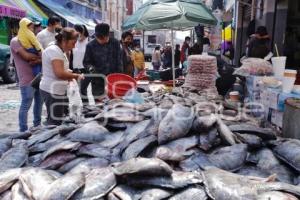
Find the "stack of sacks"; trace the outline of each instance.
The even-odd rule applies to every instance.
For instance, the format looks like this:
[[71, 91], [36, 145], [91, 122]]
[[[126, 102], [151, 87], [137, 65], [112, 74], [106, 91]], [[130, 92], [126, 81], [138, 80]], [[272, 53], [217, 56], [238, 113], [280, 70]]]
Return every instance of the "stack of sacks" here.
[[210, 89], [215, 89], [215, 83], [217, 71], [217, 62], [216, 57], [205, 55], [192, 55], [188, 57], [188, 65], [189, 65], [185, 81], [185, 85], [183, 86], [195, 88], [199, 90]]

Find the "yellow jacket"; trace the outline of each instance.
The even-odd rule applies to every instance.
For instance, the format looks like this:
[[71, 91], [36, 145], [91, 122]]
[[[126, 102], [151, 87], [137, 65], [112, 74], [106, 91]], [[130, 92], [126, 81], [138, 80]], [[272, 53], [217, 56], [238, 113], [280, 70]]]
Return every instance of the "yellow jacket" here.
[[28, 28], [28, 25], [32, 23], [32, 21], [26, 18], [22, 18], [19, 23], [19, 27], [18, 36], [17, 34], [18, 39], [22, 45], [25, 49], [34, 48], [38, 51], [41, 51], [42, 49], [42, 47], [40, 43], [37, 39], [37, 38], [33, 32]]
[[143, 70], [145, 67], [145, 61], [143, 52], [134, 50], [132, 53], [132, 58], [135, 69], [136, 68], [140, 70]]

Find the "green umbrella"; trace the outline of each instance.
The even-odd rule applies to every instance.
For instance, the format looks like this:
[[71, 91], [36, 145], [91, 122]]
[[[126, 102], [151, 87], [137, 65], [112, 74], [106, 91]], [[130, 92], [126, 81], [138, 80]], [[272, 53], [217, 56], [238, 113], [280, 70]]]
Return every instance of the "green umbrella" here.
[[135, 29], [138, 30], [145, 30], [166, 29], [181, 30], [192, 27], [199, 25], [197, 24], [208, 25], [217, 25], [217, 20], [212, 14], [210, 10], [198, 0], [150, 0], [144, 4], [132, 15], [126, 19], [122, 26], [123, 30]]
[[199, 24], [206, 25], [217, 25], [217, 20], [208, 8], [199, 1], [201, 0], [150, 0], [144, 4], [132, 15], [127, 18], [123, 24], [122, 27], [123, 30], [135, 29], [136, 30], [144, 30], [171, 29], [172, 31], [171, 35], [172, 39], [172, 55], [173, 83], [173, 87], [175, 87], [175, 75], [174, 52], [174, 45], [173, 30], [182, 30], [196, 26]]

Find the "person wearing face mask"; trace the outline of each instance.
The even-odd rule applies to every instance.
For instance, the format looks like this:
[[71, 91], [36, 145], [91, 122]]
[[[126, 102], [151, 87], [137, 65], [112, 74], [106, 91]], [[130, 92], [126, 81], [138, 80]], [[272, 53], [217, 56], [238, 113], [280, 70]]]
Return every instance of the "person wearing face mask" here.
[[61, 29], [61, 22], [59, 17], [55, 16], [51, 16], [50, 18], [49, 16], [47, 27], [41, 31], [37, 34], [37, 38], [40, 43], [44, 49], [46, 49], [50, 43], [56, 42], [55, 41], [55, 36], [57, 31], [58, 33]]
[[74, 48], [71, 52], [70, 57], [70, 69], [75, 73], [80, 73], [78, 74], [85, 73], [86, 73], [86, 71], [83, 65], [83, 61], [87, 44], [88, 44], [89, 38], [89, 34], [87, 29], [85, 25], [76, 24], [75, 26], [74, 24], [74, 29], [78, 32], [79, 36]]
[[190, 42], [191, 38], [187, 36], [186, 38], [185, 36], [185, 40], [182, 46], [180, 54], [180, 60], [182, 64], [183, 66], [184, 64], [187, 60], [187, 58], [190, 54]]
[[124, 73], [132, 77], [134, 76], [134, 67], [133, 62], [131, 56], [132, 52], [131, 47], [133, 40], [133, 35], [131, 32], [127, 31], [123, 33], [121, 38], [122, 38], [121, 42], [123, 53], [123, 65]]
[[132, 53], [132, 58], [134, 66], [134, 76], [136, 76], [142, 71], [145, 69], [145, 60], [144, 55], [140, 48], [140, 45], [139, 44], [135, 44], [134, 47], [134, 51]]
[[84, 79], [84, 75], [80, 74], [73, 73], [69, 71], [69, 61], [65, 53], [68, 52], [74, 48], [78, 37], [78, 33], [72, 28], [63, 28], [60, 33], [55, 36], [56, 41], [54, 45], [51, 45], [44, 50], [42, 55], [42, 59], [43, 75], [40, 84], [40, 92], [47, 109], [47, 125], [61, 125], [65, 109], [68, 106], [66, 102], [67, 98], [66, 92], [67, 92], [68, 81], [72, 81], [73, 79], [80, 80]]
[[[96, 24], [95, 31], [95, 39], [91, 40], [87, 45], [83, 62], [83, 64], [87, 71], [93, 74], [90, 78], [86, 78], [81, 84], [85, 84], [86, 80], [91, 79], [92, 87], [92, 93], [96, 102], [100, 101], [104, 97], [105, 91], [105, 76], [114, 73], [123, 73], [122, 51], [120, 44], [118, 40], [114, 38], [110, 38], [109, 35], [110, 26], [106, 23]], [[83, 98], [83, 102], [88, 102], [87, 94], [81, 93]]]

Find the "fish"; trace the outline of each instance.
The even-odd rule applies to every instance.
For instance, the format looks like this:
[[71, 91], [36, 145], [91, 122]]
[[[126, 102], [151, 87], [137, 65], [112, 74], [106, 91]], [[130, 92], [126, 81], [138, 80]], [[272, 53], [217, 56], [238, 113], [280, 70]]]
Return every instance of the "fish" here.
[[264, 140], [275, 140], [276, 138], [276, 134], [275, 136], [274, 130], [266, 128], [261, 128], [257, 126], [250, 124], [240, 123], [238, 124], [230, 125], [229, 128], [232, 132], [237, 132], [242, 134], [245, 133], [249, 134], [253, 134], [257, 136], [262, 138]]
[[150, 120], [146, 120], [139, 122], [134, 125], [126, 130], [123, 136], [122, 140], [124, 140], [116, 147], [119, 148], [121, 152], [127, 148], [129, 144], [140, 138], [147, 136], [148, 134], [146, 135], [144, 134], [146, 129], [150, 123], [152, 121]]
[[57, 135], [52, 138], [44, 142], [38, 143], [35, 144], [29, 147], [30, 154], [31, 153], [35, 153], [44, 152], [48, 150], [50, 148], [65, 140], [65, 138], [60, 136], [61, 135]]
[[236, 143], [236, 141], [234, 133], [230, 130], [228, 126], [224, 124], [224, 123], [219, 117], [217, 120], [217, 128], [218, 132], [222, 139], [224, 143], [231, 145], [237, 144]]
[[236, 171], [241, 168], [244, 164], [246, 160], [247, 154], [247, 145], [243, 144], [238, 144], [230, 146], [221, 148], [215, 151], [209, 155], [209, 159], [216, 167], [229, 171]]
[[2, 139], [0, 139], [0, 158], [3, 154], [4, 153], [11, 148], [12, 144], [12, 139], [6, 138]]
[[243, 134], [235, 133], [236, 137], [243, 143], [247, 144], [249, 149], [253, 150], [257, 149], [262, 148], [264, 144], [263, 145], [263, 140], [259, 137], [255, 135], [247, 134]]
[[261, 194], [257, 196], [257, 200], [297, 200], [299, 199], [295, 196], [288, 193], [281, 192], [277, 191], [269, 191], [271, 192], [266, 192]]
[[122, 162], [110, 164], [114, 173], [118, 176], [134, 174], [145, 175], [162, 175], [166, 176], [171, 175], [173, 170], [172, 169], [168, 164], [161, 160], [156, 158], [144, 158], [138, 157], [140, 158], [135, 158]]
[[195, 155], [198, 155], [199, 152], [196, 152], [195, 154], [184, 160], [179, 163], [179, 166], [181, 170], [185, 172], [200, 171], [202, 170], [200, 166], [193, 160]]
[[22, 166], [27, 162], [28, 158], [28, 149], [26, 143], [22, 143], [13, 147], [7, 151], [1, 156], [0, 163], [0, 171], [12, 168], [17, 168]]
[[245, 166], [243, 167], [236, 172], [237, 174], [247, 176], [253, 176], [257, 177], [266, 178], [272, 175], [272, 173], [269, 173], [269, 172], [259, 168], [255, 166]]
[[129, 145], [123, 153], [122, 155], [122, 159], [124, 160], [128, 160], [136, 157], [140, 155], [140, 153], [148, 147], [155, 145], [157, 142], [157, 136], [153, 135], [150, 135], [144, 138], [139, 139]]
[[44, 131], [40, 134], [36, 134], [31, 136], [27, 142], [28, 146], [29, 147], [37, 143], [41, 143], [46, 141], [59, 134], [59, 131], [56, 127], [55, 129], [47, 130]]
[[271, 150], [267, 148], [264, 148], [257, 151], [255, 155], [257, 160], [256, 162], [256, 166], [260, 169], [268, 172], [272, 174], [276, 174], [276, 179], [281, 182], [290, 183], [288, 184], [293, 184], [294, 180], [293, 179], [295, 175], [291, 170], [284, 165], [276, 158], [274, 154]]
[[96, 119], [100, 119], [103, 118], [107, 120], [111, 120], [117, 122], [139, 122], [144, 120], [145, 118], [145, 116], [140, 112], [134, 109], [126, 108], [121, 108], [117, 107], [106, 112], [104, 112], [95, 117]]
[[293, 168], [298, 172], [300, 172], [300, 141], [295, 139], [283, 139], [285, 140], [276, 141], [278, 144], [272, 149], [276, 157], [277, 157], [285, 163]]
[[32, 156], [31, 155], [28, 159], [27, 165], [32, 167], [36, 167], [40, 165], [43, 160], [42, 159], [42, 153], [37, 153], [39, 154], [36, 154]]
[[215, 114], [208, 114], [210, 115], [200, 116], [195, 117], [194, 122], [193, 120], [192, 130], [196, 132], [200, 132], [209, 130], [212, 127], [216, 124], [217, 120], [217, 118]]
[[81, 127], [83, 125], [79, 124], [67, 123], [69, 124], [63, 124], [58, 127], [57, 126], [60, 135], [64, 135], [62, 136], [66, 135], [72, 131], [76, 129]]
[[93, 169], [86, 177], [86, 179], [84, 187], [77, 193], [71, 198], [74, 200], [98, 200], [98, 199], [103, 197], [116, 186], [117, 183], [115, 175], [109, 167], [105, 168], [103, 168]]
[[165, 199], [171, 196], [173, 192], [157, 188], [152, 188], [154, 189], [146, 189], [146, 190], [141, 192], [140, 197], [141, 200], [160, 200]]
[[163, 109], [156, 106], [152, 108], [144, 112], [143, 111], [143, 115], [145, 115], [147, 117], [151, 117], [151, 119], [155, 120], [159, 120], [159, 121], [163, 119], [167, 113], [168, 111], [167, 109]]
[[11, 169], [0, 171], [0, 194], [10, 188], [18, 179], [20, 174], [22, 173], [23, 169], [21, 168], [15, 168]]
[[172, 108], [169, 110], [167, 114], [160, 123], [158, 133], [158, 142], [159, 144], [163, 144], [176, 139], [186, 136], [186, 135], [190, 130], [191, 129], [194, 118], [194, 116], [193, 112], [191, 108], [185, 107], [179, 104], [174, 104]]
[[108, 195], [108, 200], [132, 200], [139, 199], [140, 197], [140, 191], [134, 188], [130, 187], [126, 185], [117, 185]]
[[81, 143], [79, 142], [73, 142], [68, 140], [64, 140], [66, 141], [63, 141], [51, 147], [46, 151], [44, 152], [42, 156], [42, 160], [44, 160], [48, 157], [57, 152], [62, 151], [73, 151], [78, 149], [81, 145]]
[[44, 192], [41, 199], [46, 200], [67, 200], [71, 198], [76, 192], [78, 190], [82, 187], [84, 186], [86, 179], [85, 180], [85, 175], [81, 173], [77, 174], [72, 173], [68, 173], [63, 176], [62, 177], [57, 179], [53, 182], [50, 185]]
[[105, 159], [101, 158], [90, 158], [88, 159], [83, 161], [78, 164], [70, 170], [69, 169], [68, 173], [73, 173], [75, 174], [82, 173], [86, 175], [92, 170], [97, 168], [101, 168], [106, 167], [109, 165], [109, 161]]
[[202, 150], [204, 151], [208, 151], [213, 147], [220, 145], [221, 141], [221, 140], [218, 136], [218, 132], [216, 128], [213, 128], [207, 132], [201, 133], [199, 135], [198, 147]]
[[87, 160], [88, 159], [84, 157], [80, 157], [75, 159], [74, 159], [63, 165], [58, 169], [56, 170], [61, 173], [66, 173], [76, 166], [83, 161]]
[[12, 193], [11, 195], [11, 199], [14, 200], [30, 200], [23, 192], [22, 188], [19, 182], [15, 183], [12, 187], [11, 192]]
[[128, 176], [126, 179], [126, 183], [131, 186], [138, 187], [136, 188], [145, 187], [158, 187], [168, 189], [177, 189], [184, 188], [190, 185], [199, 184], [203, 183], [203, 179], [201, 173], [197, 172], [187, 172], [175, 171], [170, 175], [172, 176], [145, 176], [141, 177], [136, 175]]
[[231, 200], [250, 199], [257, 199], [258, 195], [271, 191], [281, 191], [290, 193], [294, 195], [299, 196], [300, 192], [300, 187], [292, 185], [286, 183], [276, 182], [270, 182], [269, 178], [263, 179], [264, 178], [242, 176], [237, 174], [232, 173], [224, 170], [212, 167], [202, 172], [204, 180], [204, 184], [208, 195], [213, 199]]
[[114, 122], [108, 121], [110, 122], [107, 122], [105, 127], [111, 132], [118, 131], [123, 131], [130, 127], [131, 125], [132, 127], [132, 123], [118, 122]]
[[76, 155], [73, 154], [65, 151], [60, 151], [62, 152], [58, 152], [54, 154], [53, 154], [46, 159], [42, 161], [42, 163], [38, 166], [44, 169], [50, 169], [54, 170], [60, 167], [66, 163], [76, 158]]
[[102, 145], [96, 144], [88, 144], [83, 146], [78, 150], [77, 155], [89, 156], [103, 158], [109, 160], [110, 160], [111, 155], [112, 153], [111, 149], [100, 146]]
[[50, 174], [50, 173], [45, 170], [38, 168], [28, 168], [23, 171], [23, 173], [19, 176], [19, 180], [21, 187], [26, 195], [30, 199], [42, 199], [43, 192], [48, 189], [48, 187], [57, 179], [51, 175]]
[[105, 140], [105, 136], [106, 134], [110, 134], [108, 130], [104, 127], [100, 125], [95, 121], [93, 121], [83, 125], [82, 127], [75, 130], [71, 132], [67, 135], [67, 138], [74, 142], [78, 142], [95, 143], [100, 142]]
[[172, 141], [164, 145], [161, 145], [158, 147], [154, 156], [163, 160], [176, 161], [180, 161], [184, 160], [187, 156], [189, 156], [194, 152], [192, 151], [189, 152], [188, 150], [194, 147], [198, 144], [198, 140], [197, 136], [191, 136], [189, 137], [183, 138]]
[[111, 148], [111, 149], [115, 147], [121, 143], [123, 138], [124, 138], [124, 133], [125, 135], [124, 131], [119, 131], [111, 133], [107, 135], [106, 134], [105, 140], [99, 143], [102, 147]]
[[176, 194], [170, 198], [168, 199], [171, 200], [207, 200], [208, 198], [204, 189], [200, 187], [191, 187], [186, 189]]
[[2, 193], [0, 193], [0, 199], [3, 200], [12, 200], [12, 194], [11, 190], [8, 190]]

